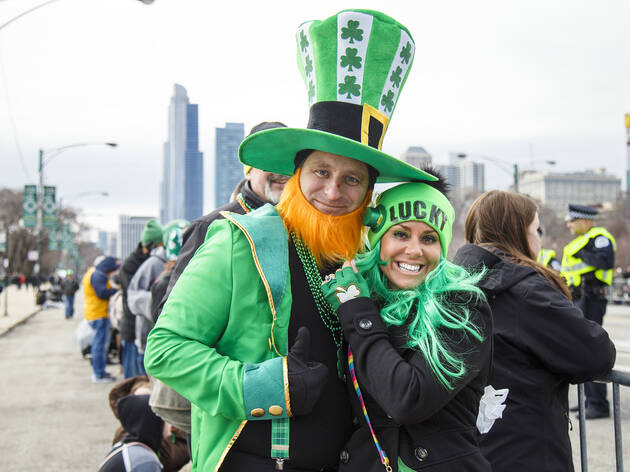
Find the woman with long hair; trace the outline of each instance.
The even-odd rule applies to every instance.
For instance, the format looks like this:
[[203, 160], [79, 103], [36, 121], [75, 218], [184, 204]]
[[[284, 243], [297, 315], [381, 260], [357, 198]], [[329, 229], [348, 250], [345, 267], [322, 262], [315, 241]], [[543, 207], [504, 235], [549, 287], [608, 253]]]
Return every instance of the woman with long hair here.
[[482, 451], [491, 464], [494, 471], [573, 471], [573, 465], [569, 436], [568, 395], [569, 384], [583, 382], [611, 370], [615, 360], [615, 347], [601, 326], [584, 318], [581, 311], [571, 302], [567, 287], [557, 272], [536, 262], [536, 256], [540, 248], [540, 223], [536, 204], [528, 197], [516, 193], [494, 190], [483, 194], [474, 201], [466, 217], [465, 228], [467, 244], [458, 251], [454, 261], [466, 267], [486, 267], [490, 272], [479, 285], [485, 292], [492, 309], [494, 346], [493, 367], [488, 383], [498, 389], [509, 388], [503, 416], [481, 440]]
[[483, 276], [484, 270], [471, 273], [447, 260], [446, 255], [451, 238], [454, 212], [441, 183], [410, 183], [393, 187], [380, 195], [369, 222], [372, 226], [368, 233], [371, 250], [345, 265], [323, 284], [323, 293], [337, 312], [348, 345], [347, 382], [358, 427], [340, 455], [339, 471], [425, 470], [430, 471], [489, 471], [490, 467], [479, 450], [476, 423], [480, 397], [483, 393], [491, 363], [491, 317], [488, 305], [477, 283]]

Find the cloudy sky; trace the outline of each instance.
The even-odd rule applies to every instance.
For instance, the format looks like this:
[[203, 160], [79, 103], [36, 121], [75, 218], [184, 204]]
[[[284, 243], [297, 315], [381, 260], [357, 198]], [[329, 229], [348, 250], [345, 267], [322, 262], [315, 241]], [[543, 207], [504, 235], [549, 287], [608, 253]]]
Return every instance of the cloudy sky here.
[[[366, 1], [344, 5], [337, 1], [210, 2], [206, 0], [158, 0], [147, 6], [136, 0], [59, 0], [17, 19], [0, 30], [0, 187], [20, 188], [26, 183], [36, 183], [38, 151], [76, 143], [117, 142], [116, 150], [97, 144], [67, 151], [50, 161], [45, 170], [47, 184], [56, 185], [65, 203], [84, 208], [84, 218], [96, 226], [115, 231], [118, 214], [157, 215], [162, 143], [167, 139], [167, 110], [174, 82], [186, 86], [191, 102], [199, 104], [200, 146], [205, 155], [205, 211], [213, 207], [214, 129], [228, 122], [244, 122], [247, 129], [263, 120], [278, 120], [297, 127], [305, 126], [308, 116], [305, 88], [296, 66], [295, 30], [302, 21], [327, 18], [345, 6], [381, 10], [408, 26], [416, 42], [416, 58], [384, 142], [383, 150], [399, 157], [410, 144], [423, 146], [442, 164], [452, 151], [490, 157], [546, 170], [542, 160], [557, 160], [556, 171], [579, 171], [600, 166], [622, 177], [626, 166], [624, 114], [630, 112], [630, 3], [626, 0], [518, 0], [508, 1], [464, 0], [384, 2]], [[0, 25], [45, 0], [0, 0]], [[506, 188], [512, 177], [493, 164], [486, 163], [487, 188]], [[109, 192], [107, 198], [85, 192]]]

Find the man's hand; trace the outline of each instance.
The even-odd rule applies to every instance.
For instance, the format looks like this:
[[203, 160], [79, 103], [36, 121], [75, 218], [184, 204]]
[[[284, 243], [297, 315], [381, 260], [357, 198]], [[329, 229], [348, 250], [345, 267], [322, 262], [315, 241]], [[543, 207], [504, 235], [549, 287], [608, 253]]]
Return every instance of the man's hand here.
[[326, 384], [328, 373], [328, 369], [323, 363], [310, 361], [310, 331], [305, 327], [299, 327], [297, 334], [296, 339], [287, 356], [287, 365], [289, 385], [290, 404], [293, 417], [304, 415], [310, 413], [321, 395]]

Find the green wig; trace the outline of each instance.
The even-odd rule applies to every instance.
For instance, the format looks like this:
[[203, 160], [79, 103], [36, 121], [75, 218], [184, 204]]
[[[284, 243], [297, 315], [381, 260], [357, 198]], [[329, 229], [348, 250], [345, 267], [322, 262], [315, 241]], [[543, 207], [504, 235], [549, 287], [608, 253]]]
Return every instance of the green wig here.
[[419, 350], [423, 355], [437, 378], [448, 390], [452, 390], [453, 382], [467, 374], [465, 362], [449, 349], [445, 330], [461, 331], [464, 336], [472, 336], [480, 342], [483, 338], [478, 328], [470, 318], [469, 305], [486, 299], [483, 293], [476, 284], [485, 276], [485, 269], [473, 274], [442, 257], [437, 267], [430, 272], [418, 287], [408, 290], [394, 290], [390, 288], [389, 280], [379, 267], [387, 262], [380, 260], [380, 240], [373, 249], [356, 257], [356, 264], [359, 271], [366, 279], [372, 292], [372, 296], [382, 305], [381, 316], [387, 326], [401, 326], [408, 322], [407, 343], [408, 347]]

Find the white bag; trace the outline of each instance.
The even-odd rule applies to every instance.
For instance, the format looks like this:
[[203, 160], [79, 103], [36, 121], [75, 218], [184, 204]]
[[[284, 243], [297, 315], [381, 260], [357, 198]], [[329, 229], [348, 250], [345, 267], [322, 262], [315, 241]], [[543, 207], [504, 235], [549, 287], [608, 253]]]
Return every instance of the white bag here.
[[505, 402], [509, 392], [507, 388], [496, 390], [490, 385], [487, 385], [484, 390], [484, 393], [480, 401], [479, 411], [476, 423], [478, 429], [481, 434], [486, 434], [492, 427], [495, 421], [496, 420], [502, 418], [502, 414], [506, 407]]
[[95, 334], [95, 332], [89, 324], [87, 320], [83, 319], [77, 326], [75, 333], [75, 343], [81, 352], [82, 351], [91, 345]]

